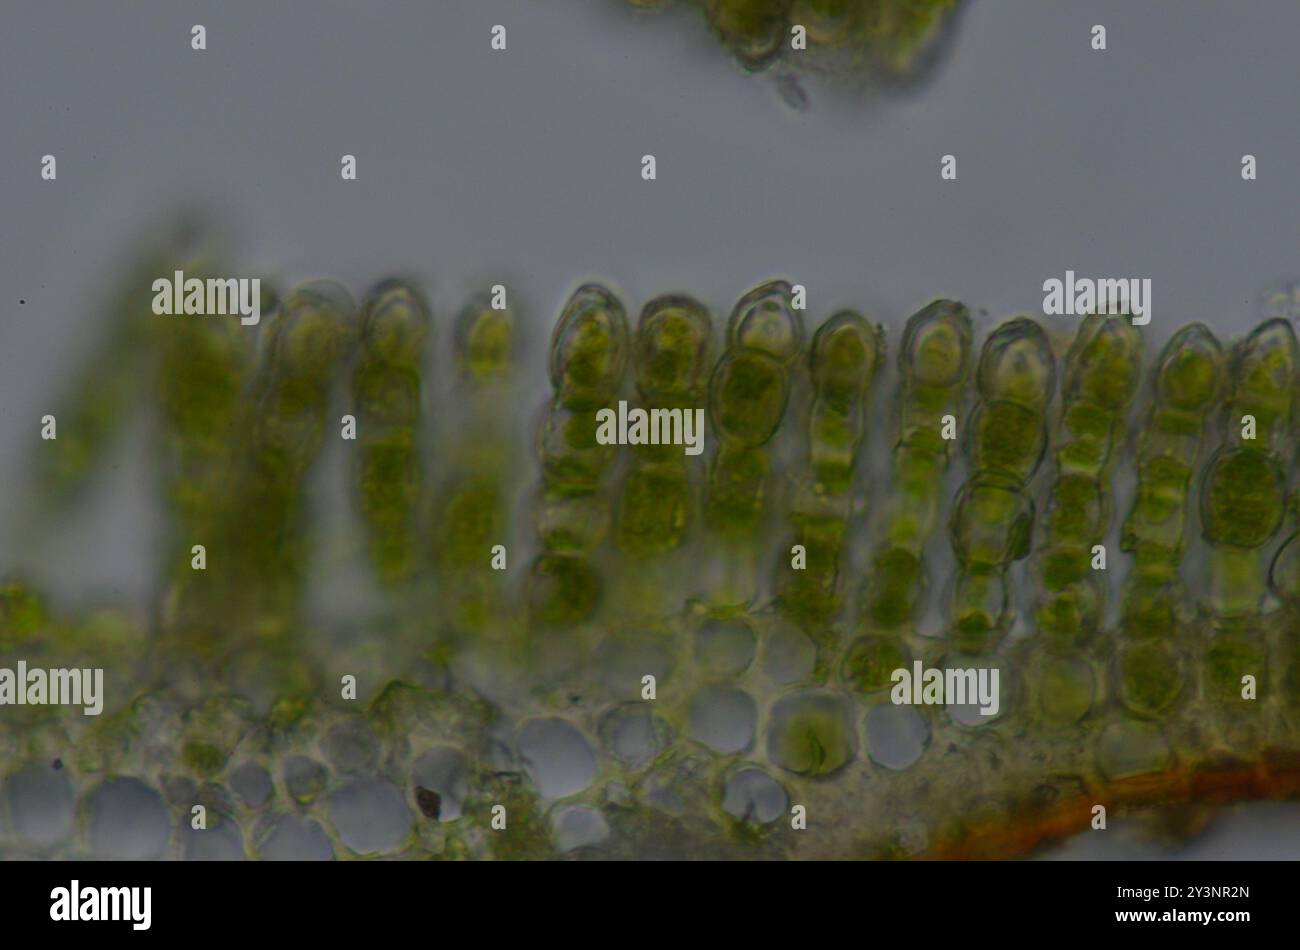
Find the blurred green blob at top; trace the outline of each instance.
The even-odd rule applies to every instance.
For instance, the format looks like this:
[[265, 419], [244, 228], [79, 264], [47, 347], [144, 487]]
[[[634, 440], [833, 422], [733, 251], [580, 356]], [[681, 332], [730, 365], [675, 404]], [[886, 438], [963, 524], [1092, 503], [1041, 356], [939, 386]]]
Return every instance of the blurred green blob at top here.
[[759, 70], [766, 66], [780, 54], [786, 39], [790, 0], [705, 0], [706, 14], [710, 25], [721, 41], [748, 70]]
[[362, 320], [362, 343], [367, 356], [391, 365], [420, 370], [424, 359], [424, 348], [431, 321], [428, 306], [419, 290], [413, 284], [397, 279], [391, 279], [383, 282], [373, 289], [363, 305]]
[[807, 28], [809, 42], [825, 45], [837, 45], [848, 41], [856, 35], [860, 36], [872, 21], [879, 21], [879, 3], [862, 0], [794, 0], [790, 16], [791, 21]]
[[456, 359], [461, 373], [474, 381], [483, 382], [493, 379], [503, 379], [511, 374], [515, 357], [516, 331], [514, 313], [508, 309], [497, 310], [492, 308], [487, 297], [483, 296], [470, 302], [462, 311], [457, 321], [455, 336]]
[[792, 286], [784, 280], [775, 280], [761, 284], [742, 296], [733, 310], [728, 323], [726, 338], [728, 347], [747, 347], [765, 352], [786, 364], [794, 360], [802, 349], [805, 335], [801, 312], [793, 308]]
[[714, 427], [724, 439], [730, 439], [749, 447], [757, 447], [767, 442], [779, 427], [788, 399], [788, 375], [783, 365], [770, 355], [756, 350], [738, 349], [728, 351], [719, 361], [710, 382], [709, 408]]
[[240, 409], [245, 376], [251, 363], [253, 336], [235, 320], [174, 320], [164, 325], [158, 380], [160, 407], [170, 435], [192, 448], [202, 445], [224, 451]]
[[818, 396], [827, 400], [839, 411], [846, 412], [869, 390], [877, 370], [883, 359], [883, 332], [852, 311], [841, 311], [830, 318], [819, 328], [813, 339], [810, 356], [811, 375]]
[[611, 292], [597, 284], [587, 284], [575, 291], [563, 310], [552, 337], [550, 349], [550, 378], [560, 404], [572, 408], [602, 405], [616, 393], [626, 369], [629, 347], [629, 334], [624, 307]]
[[1032, 410], [1042, 411], [1050, 400], [1055, 386], [1055, 362], [1046, 336], [1040, 326], [1030, 318], [1020, 317], [1008, 321], [997, 328], [987, 339], [982, 350], [978, 371], [978, 386], [982, 398], [1007, 400], [1018, 403]]
[[709, 313], [701, 303], [686, 295], [664, 295], [653, 299], [645, 305], [639, 320], [635, 342], [637, 385], [645, 398], [661, 403], [691, 403], [702, 397], [708, 379], [712, 330]]
[[10, 581], [0, 586], [0, 647], [9, 648], [33, 638], [45, 629], [48, 622], [48, 612], [42, 596], [33, 588], [19, 581]]
[[292, 405], [292, 397], [300, 388], [304, 396], [314, 395], [329, 386], [338, 359], [347, 351], [354, 340], [355, 326], [353, 302], [345, 289], [333, 282], [321, 281], [301, 287], [292, 292], [272, 321], [269, 342], [272, 379]]
[[1135, 394], [1140, 376], [1142, 339], [1140, 334], [1125, 317], [1094, 314], [1084, 318], [1067, 357], [1063, 388], [1065, 401], [1084, 400], [1116, 412], [1127, 406]]

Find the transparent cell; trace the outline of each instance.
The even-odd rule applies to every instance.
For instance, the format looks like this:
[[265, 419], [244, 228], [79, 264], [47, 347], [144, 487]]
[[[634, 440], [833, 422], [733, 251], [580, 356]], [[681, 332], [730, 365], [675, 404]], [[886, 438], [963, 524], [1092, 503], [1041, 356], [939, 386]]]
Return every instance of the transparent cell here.
[[299, 861], [308, 860], [330, 860], [333, 856], [333, 847], [327, 834], [317, 821], [306, 816], [294, 814], [284, 814], [276, 817], [265, 824], [258, 836], [260, 843], [256, 850], [260, 858], [267, 860]]
[[231, 788], [245, 806], [249, 808], [257, 808], [266, 803], [274, 793], [274, 785], [270, 775], [262, 765], [254, 762], [245, 762], [233, 768], [229, 775], [229, 783]]
[[232, 818], [209, 811], [207, 818], [208, 826], [201, 830], [192, 829], [188, 816], [183, 817], [179, 832], [181, 851], [185, 861], [236, 861], [245, 859], [243, 836], [237, 823]]
[[72, 830], [75, 812], [76, 791], [68, 775], [48, 762], [32, 762], [6, 778], [4, 782], [4, 792], [13, 828], [19, 838], [29, 845], [46, 848], [67, 839]]
[[86, 804], [90, 844], [95, 858], [118, 860], [158, 859], [164, 855], [168, 840], [170, 822], [165, 804], [157, 792], [136, 778], [123, 777], [107, 780], [92, 793]]
[[731, 754], [748, 750], [753, 742], [757, 718], [757, 707], [753, 699], [742, 690], [721, 686], [708, 686], [697, 691], [690, 702], [688, 725], [690, 737], [723, 754]]
[[586, 789], [595, 780], [596, 768], [595, 755], [588, 741], [576, 727], [561, 718], [534, 719], [522, 727], [519, 734], [519, 751], [530, 777], [543, 797], [548, 799], [563, 798]]
[[780, 783], [759, 768], [747, 766], [736, 770], [724, 782], [722, 809], [739, 821], [763, 825], [773, 823], [786, 814], [789, 799], [785, 790]]
[[329, 782], [329, 771], [323, 764], [305, 756], [296, 755], [285, 758], [282, 764], [282, 776], [286, 790], [293, 799], [301, 804], [310, 804], [323, 792]]
[[437, 820], [445, 822], [454, 821], [461, 816], [464, 803], [469, 793], [469, 767], [464, 755], [457, 749], [447, 746], [437, 746], [424, 752], [412, 766], [411, 779], [418, 789], [431, 791], [437, 795]]
[[609, 836], [609, 825], [601, 811], [593, 807], [581, 805], [566, 805], [555, 809], [551, 816], [551, 823], [557, 851], [561, 853], [569, 853], [579, 849], [598, 845]]
[[1270, 566], [1269, 579], [1270, 588], [1279, 597], [1292, 605], [1300, 603], [1300, 532], [1290, 536], [1279, 549]]
[[352, 779], [331, 793], [328, 802], [330, 820], [342, 843], [353, 852], [360, 855], [387, 853], [400, 849], [412, 828], [413, 818], [402, 791], [383, 779], [368, 777]]
[[611, 711], [601, 723], [601, 735], [606, 747], [612, 755], [629, 768], [642, 768], [666, 748], [670, 738], [666, 724], [642, 705], [628, 705]]
[[1105, 777], [1114, 781], [1159, 771], [1168, 767], [1173, 756], [1169, 741], [1157, 724], [1138, 720], [1122, 720], [1106, 725], [1099, 736], [1096, 753], [1098, 768]]
[[325, 756], [334, 769], [343, 774], [351, 774], [372, 769], [376, 761], [379, 747], [377, 737], [372, 727], [361, 718], [344, 721], [332, 727], [326, 735], [322, 745]]
[[695, 632], [695, 661], [700, 668], [710, 674], [734, 676], [743, 672], [752, 664], [756, 650], [756, 637], [749, 625], [738, 619], [708, 621]]
[[765, 675], [776, 684], [787, 684], [802, 681], [812, 674], [816, 663], [816, 646], [807, 634], [792, 624], [777, 622], [765, 635], [762, 667]]
[[[945, 680], [947, 714], [954, 723], [969, 728], [983, 727], [999, 721], [1014, 704], [1016, 684], [1009, 664], [1001, 656], [973, 653], [961, 653], [947, 655], [940, 664]], [[956, 671], [960, 674], [949, 683], [949, 671]], [[997, 670], [997, 681], [995, 686], [992, 674]], [[980, 670], [986, 671], [981, 684]]]
[[925, 718], [915, 707], [883, 703], [870, 708], [865, 720], [866, 749], [872, 761], [888, 769], [897, 771], [906, 769], [917, 762], [923, 754], [930, 738], [930, 728]]

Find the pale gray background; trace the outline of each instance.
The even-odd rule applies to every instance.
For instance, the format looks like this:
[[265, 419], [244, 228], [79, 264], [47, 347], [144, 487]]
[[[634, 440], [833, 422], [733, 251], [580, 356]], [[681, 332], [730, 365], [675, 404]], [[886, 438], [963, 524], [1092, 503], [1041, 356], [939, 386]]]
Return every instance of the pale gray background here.
[[[200, 197], [223, 211], [245, 265], [297, 278], [333, 276], [357, 290], [393, 270], [423, 274], [444, 319], [471, 290], [502, 279], [519, 290], [542, 337], [576, 281], [596, 276], [620, 287], [633, 310], [658, 291], [687, 289], [723, 310], [752, 283], [778, 272], [808, 285], [814, 323], [838, 306], [854, 305], [897, 330], [908, 313], [938, 294], [958, 297], [983, 314], [981, 329], [1016, 311], [1040, 309], [1042, 280], [1071, 268], [1086, 276], [1149, 276], [1154, 282], [1153, 340], [1196, 318], [1229, 335], [1257, 319], [1261, 292], [1296, 278], [1300, 156], [1300, 5], [1291, 0], [1066, 3], [1047, 0], [978, 0], [967, 5], [945, 57], [920, 88], [904, 96], [862, 97], [810, 82], [808, 111], [792, 111], [769, 78], [747, 77], [724, 56], [693, 10], [642, 17], [615, 0], [439, 0], [423, 3], [330, 0], [257, 2], [5, 2], [0, 22], [0, 574], [29, 561], [11, 540], [40, 414], [51, 411], [78, 360], [92, 355], [105, 316], [95, 305], [137, 237], [160, 225], [179, 199]], [[146, 592], [154, 477], [142, 452], [126, 451], [99, 491], [113, 502], [92, 507], [40, 580], [93, 596], [138, 596]], [[1297, 856], [1297, 815], [1290, 811], [1286, 832], [1213, 838], [1214, 853]], [[1259, 157], [1259, 181], [1243, 183], [1238, 164], [1246, 151]], [[638, 160], [647, 151], [658, 156], [658, 182], [641, 181]], [[959, 181], [938, 180], [941, 154], [958, 156]], [[341, 154], [358, 155], [359, 181], [339, 180]], [[508, 52], [489, 50], [490, 26], [508, 26]], [[1108, 26], [1109, 50], [1090, 50], [1090, 24]], [[58, 182], [39, 179], [44, 153], [58, 156]], [[208, 50], [190, 50], [191, 24], [208, 27]]]

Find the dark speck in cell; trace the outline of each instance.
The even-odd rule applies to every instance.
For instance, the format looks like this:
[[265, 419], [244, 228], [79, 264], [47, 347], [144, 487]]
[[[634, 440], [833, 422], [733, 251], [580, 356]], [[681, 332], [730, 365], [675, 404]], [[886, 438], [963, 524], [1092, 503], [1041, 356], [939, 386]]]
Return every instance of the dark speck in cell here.
[[63, 764], [61, 758], [55, 758], [52, 763], [52, 767], [56, 770], [62, 770]]
[[428, 818], [436, 819], [440, 816], [441, 798], [437, 792], [417, 785], [416, 792], [416, 800], [421, 812]]

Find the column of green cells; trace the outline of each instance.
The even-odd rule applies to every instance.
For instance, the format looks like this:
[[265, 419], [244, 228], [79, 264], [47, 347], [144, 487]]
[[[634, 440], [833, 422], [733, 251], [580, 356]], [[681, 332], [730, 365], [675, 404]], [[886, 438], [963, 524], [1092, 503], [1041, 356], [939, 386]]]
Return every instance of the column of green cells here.
[[1041, 713], [1056, 724], [1079, 722], [1094, 706], [1097, 676], [1085, 648], [1097, 632], [1102, 619], [1104, 587], [1100, 581], [1097, 547], [1103, 544], [1111, 519], [1111, 481], [1115, 457], [1124, 438], [1126, 417], [1141, 376], [1142, 338], [1126, 316], [1091, 315], [1084, 318], [1065, 360], [1055, 458], [1056, 470], [1042, 524], [1043, 552], [1038, 558], [1037, 642], [1047, 653], [1036, 656], [1029, 677]]
[[1297, 364], [1300, 360], [1295, 335], [1288, 321], [1279, 319], [1267, 321], [1234, 347], [1230, 363], [1229, 399], [1225, 411], [1226, 441], [1208, 464], [1200, 499], [1204, 537], [1211, 547], [1208, 607], [1222, 622], [1256, 613], [1264, 586], [1258, 551], [1278, 530], [1284, 515], [1286, 470], [1293, 452], [1292, 416]]
[[1288, 745], [1293, 748], [1300, 725], [1300, 463], [1300, 440], [1296, 440], [1292, 453], [1287, 520], [1288, 535], [1275, 554], [1269, 570], [1269, 589], [1282, 603], [1282, 613], [1276, 628], [1279, 634], [1277, 646], [1278, 665], [1277, 680], [1284, 735], [1289, 735]]
[[769, 446], [783, 419], [789, 400], [792, 368], [803, 347], [804, 333], [800, 312], [794, 309], [790, 283], [772, 280], [753, 289], [740, 299], [729, 318], [725, 350], [714, 369], [709, 384], [709, 415], [719, 443], [709, 468], [706, 492], [706, 519], [710, 533], [709, 567], [720, 572], [707, 596], [717, 607], [743, 609], [757, 598], [763, 530], [771, 493], [771, 466]]
[[[641, 407], [649, 414], [649, 442], [631, 447], [631, 466], [622, 485], [615, 525], [616, 544], [624, 556], [619, 602], [632, 612], [659, 615], [680, 605], [684, 564], [669, 561], [672, 553], [680, 551], [697, 516], [698, 469], [705, 431], [702, 405], [711, 363], [712, 326], [709, 312], [700, 302], [683, 295], [664, 295], [651, 300], [642, 310], [633, 346], [635, 376]], [[699, 442], [689, 445], [687, 434]]]
[[927, 583], [922, 559], [924, 545], [936, 526], [942, 499], [943, 482], [950, 460], [950, 440], [943, 435], [947, 416], [954, 434], [971, 364], [972, 332], [968, 308], [954, 301], [938, 300], [908, 319], [898, 357], [900, 381], [896, 412], [898, 431], [891, 468], [892, 483], [883, 508], [884, 537], [875, 551], [865, 583], [863, 623], [869, 633], [903, 634], [913, 619]]
[[[1266, 619], [1259, 613], [1265, 586], [1265, 566], [1261, 562], [1262, 548], [1276, 535], [1283, 521], [1286, 503], [1286, 467], [1294, 450], [1292, 425], [1298, 355], [1296, 337], [1288, 321], [1275, 319], [1263, 323], [1233, 349], [1230, 366], [1229, 397], [1226, 412], [1227, 440], [1208, 464], [1201, 488], [1200, 507], [1203, 535], [1209, 549], [1210, 575], [1206, 602], [1213, 629], [1203, 665], [1203, 694], [1223, 711], [1246, 711], [1258, 708], [1257, 697], [1265, 689]], [[1249, 677], [1253, 677], [1254, 698], [1250, 695]]]
[[[215, 563], [202, 571], [194, 570], [193, 547], [201, 544], [214, 561], [232, 521], [240, 515], [231, 508], [238, 471], [236, 448], [246, 439], [248, 385], [253, 365], [256, 328], [243, 326], [237, 316], [163, 316], [155, 331], [158, 339], [157, 387], [166, 497], [171, 528], [164, 554], [170, 597], [185, 610], [205, 618], [220, 602], [216, 588], [221, 570]], [[184, 272], [201, 279], [206, 269], [191, 261]]]
[[1178, 331], [1164, 346], [1153, 370], [1151, 407], [1135, 445], [1137, 476], [1135, 499], [1122, 528], [1121, 548], [1133, 557], [1132, 571], [1123, 602], [1116, 688], [1124, 708], [1139, 717], [1154, 718], [1166, 715], [1184, 690], [1183, 646], [1173, 641], [1186, 619], [1179, 569], [1185, 550], [1185, 527], [1194, 472], [1205, 438], [1207, 425], [1218, 405], [1225, 386], [1225, 358], [1218, 340], [1206, 326], [1196, 322]]
[[355, 309], [349, 294], [335, 283], [316, 282], [297, 288], [265, 325], [260, 360], [245, 418], [231, 511], [216, 544], [207, 545], [206, 586], [221, 600], [193, 606], [195, 610], [180, 618], [183, 626], [202, 629], [220, 643], [237, 648], [258, 644], [286, 646], [294, 631], [308, 567], [308, 477], [329, 432], [339, 431], [328, 413], [337, 387], [354, 349], [357, 336]]
[[360, 512], [368, 539], [368, 554], [373, 571], [382, 584], [392, 587], [410, 579], [418, 567], [418, 518], [423, 496], [423, 463], [420, 433], [422, 414], [422, 384], [431, 317], [422, 293], [410, 283], [390, 278], [374, 288], [362, 305], [358, 360], [352, 379], [352, 400], [356, 425], [355, 474]]
[[[493, 567], [493, 557], [509, 558], [509, 508], [513, 471], [512, 426], [502, 407], [514, 406], [515, 316], [510, 309], [494, 309], [485, 294], [470, 301], [457, 318], [455, 348], [460, 384], [455, 402], [462, 408], [462, 433], [448, 459], [453, 474], [436, 517], [437, 558], [442, 578], [442, 600], [453, 628], [477, 633], [490, 624], [502, 602], [501, 585], [502, 571]], [[497, 568], [507, 568], [510, 562], [497, 559]]]
[[956, 648], [978, 654], [990, 650], [1005, 630], [1009, 612], [1007, 568], [1029, 552], [1034, 516], [1034, 502], [1025, 489], [1044, 455], [1047, 441], [1046, 410], [1055, 388], [1055, 361], [1045, 334], [1035, 322], [1022, 316], [1002, 324], [984, 343], [976, 375], [979, 402], [966, 429], [966, 449], [972, 472], [957, 500], [951, 523], [952, 542], [959, 569], [954, 593], [953, 636]]
[[861, 692], [875, 692], [889, 686], [892, 671], [907, 665], [910, 659], [905, 643], [927, 585], [922, 549], [938, 524], [945, 475], [951, 459], [950, 444], [943, 431], [949, 421], [954, 435], [971, 366], [972, 331], [968, 309], [955, 301], [937, 300], [913, 315], [906, 325], [897, 359], [900, 379], [895, 411], [897, 435], [892, 454], [891, 483], [883, 504], [882, 535], [875, 547], [863, 584], [861, 625], [866, 633], [850, 646], [841, 670], [845, 679]]
[[813, 396], [808, 419], [808, 469], [798, 482], [792, 515], [793, 537], [778, 559], [778, 606], [805, 629], [822, 632], [840, 611], [839, 576], [845, 541], [853, 508], [853, 491], [859, 451], [865, 436], [871, 389], [883, 357], [883, 332], [852, 311], [841, 311], [826, 321], [814, 335], [809, 356]]
[[614, 408], [628, 363], [629, 335], [624, 307], [610, 291], [593, 283], [579, 288], [566, 305], [551, 339], [549, 368], [554, 397], [543, 426], [539, 444], [542, 468], [542, 493], [539, 534], [543, 550], [531, 566], [527, 598], [530, 622], [540, 628], [568, 627], [590, 618], [602, 598], [603, 582], [590, 557], [605, 538], [610, 518], [609, 501], [602, 488], [618, 447], [598, 441], [599, 410]]

